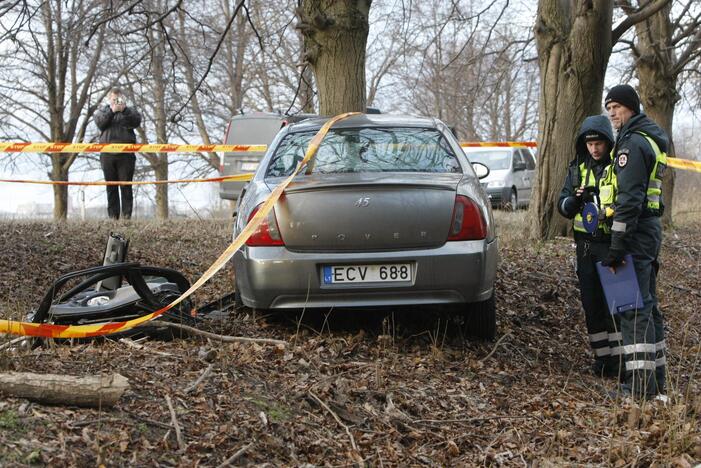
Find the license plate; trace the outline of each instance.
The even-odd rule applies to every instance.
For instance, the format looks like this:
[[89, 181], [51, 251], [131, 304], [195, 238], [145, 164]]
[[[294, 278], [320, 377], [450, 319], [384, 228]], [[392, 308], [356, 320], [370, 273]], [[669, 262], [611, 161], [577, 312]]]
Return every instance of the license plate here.
[[323, 266], [323, 284], [370, 283], [380, 283], [403, 282], [411, 281], [411, 265], [407, 263], [402, 264], [382, 264]]
[[244, 171], [248, 171], [252, 172], [256, 170], [258, 166], [258, 162], [243, 162], [241, 165], [241, 170]]

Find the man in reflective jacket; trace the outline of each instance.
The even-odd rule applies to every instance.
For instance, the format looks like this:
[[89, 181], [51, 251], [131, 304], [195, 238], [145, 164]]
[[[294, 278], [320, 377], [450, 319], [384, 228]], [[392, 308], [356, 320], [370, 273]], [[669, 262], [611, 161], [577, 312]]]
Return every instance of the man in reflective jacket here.
[[573, 220], [574, 239], [576, 244], [577, 270], [581, 298], [589, 340], [595, 357], [593, 372], [598, 376], [617, 377], [620, 371], [621, 335], [607, 306], [596, 269], [596, 263], [607, 258], [610, 241], [609, 227], [602, 222], [593, 234], [585, 230], [581, 213], [585, 203], [598, 200], [598, 186], [605, 169], [611, 162], [610, 153], [614, 144], [613, 130], [608, 119], [603, 114], [585, 118], [576, 141], [576, 158], [571, 162], [558, 202], [558, 211], [565, 217]]
[[659, 267], [658, 260], [662, 235], [660, 217], [664, 209], [661, 198], [661, 186], [663, 174], [666, 168], [666, 153], [668, 146], [668, 137], [661, 128], [640, 111], [639, 97], [633, 88], [627, 85], [621, 85], [611, 88], [605, 99], [605, 105], [611, 122], [618, 132], [612, 156], [613, 160], [599, 191], [613, 193], [613, 207], [615, 211], [611, 228], [611, 243], [607, 258], [601, 263], [613, 270], [623, 264], [625, 254], [631, 254], [643, 302], [642, 308], [621, 313], [620, 317], [625, 363], [624, 382], [621, 389], [624, 395], [630, 394], [639, 398], [649, 398], [665, 392], [665, 348], [663, 316], [658, 308], [656, 292], [656, 275]]

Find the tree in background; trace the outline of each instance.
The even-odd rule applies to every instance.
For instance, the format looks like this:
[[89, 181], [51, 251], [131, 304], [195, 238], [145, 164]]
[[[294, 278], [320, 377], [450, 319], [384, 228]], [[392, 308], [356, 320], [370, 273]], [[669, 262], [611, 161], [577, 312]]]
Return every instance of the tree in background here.
[[[107, 92], [95, 86], [103, 67], [102, 54], [106, 34], [104, 25], [98, 26], [89, 41], [85, 24], [99, 23], [104, 13], [101, 8], [102, 2], [75, 0], [68, 2], [61, 0], [52, 0], [41, 2], [16, 2], [3, 12], [10, 23], [14, 17], [22, 19], [25, 14], [39, 21], [15, 22], [11, 31], [6, 30], [3, 39], [4, 48], [0, 54], [3, 66], [0, 72], [0, 99], [3, 103], [1, 111], [8, 125], [3, 129], [7, 136], [26, 141], [34, 139], [53, 142], [82, 142], [98, 100]], [[49, 178], [54, 181], [67, 181], [70, 169], [77, 155], [65, 153], [46, 154], [50, 159]], [[68, 206], [68, 187], [54, 184], [54, 220], [66, 220]]]
[[318, 92], [319, 113], [323, 115], [331, 115], [353, 111], [364, 112], [366, 107], [365, 57], [369, 23], [369, 13], [371, 0], [302, 0], [296, 12], [299, 19], [297, 26], [303, 34], [306, 60], [312, 67]]
[[531, 237], [538, 239], [547, 239], [566, 232], [567, 222], [557, 212], [555, 204], [568, 163], [575, 151], [574, 145], [578, 127], [586, 116], [601, 113], [604, 78], [612, 47], [629, 28], [653, 15], [670, 2], [670, 0], [655, 0], [632, 12], [612, 31], [612, 20], [614, 4], [612, 0], [539, 0], [535, 29], [540, 71], [540, 90], [538, 146], [539, 150], [537, 178], [530, 207], [531, 220]]
[[[669, 155], [675, 155], [675, 146], [673, 140], [673, 123], [675, 108], [681, 97], [680, 91], [683, 82], [695, 69], [697, 73], [701, 62], [701, 4], [696, 0], [686, 0], [670, 3], [653, 15], [635, 25], [635, 41], [626, 41], [629, 45], [635, 60], [633, 65], [639, 82], [639, 90], [644, 112], [662, 127], [670, 137]], [[663, 197], [666, 209], [662, 219], [664, 225], [669, 226], [672, 222], [672, 209], [675, 183], [675, 170], [667, 170], [663, 182]], [[628, 17], [634, 15], [636, 11], [629, 0], [624, 0], [620, 3]], [[640, 1], [642, 5], [650, 4], [650, 0]]]

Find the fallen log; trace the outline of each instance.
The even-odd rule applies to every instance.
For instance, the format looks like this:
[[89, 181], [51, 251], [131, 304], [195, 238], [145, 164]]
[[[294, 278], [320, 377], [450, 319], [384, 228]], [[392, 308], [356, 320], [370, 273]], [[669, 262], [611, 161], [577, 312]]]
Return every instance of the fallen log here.
[[119, 374], [80, 377], [64, 375], [12, 372], [8, 373], [0, 373], [0, 394], [11, 397], [23, 398], [42, 403], [56, 405], [65, 405], [89, 407], [109, 407], [113, 406], [129, 386], [128, 379]]

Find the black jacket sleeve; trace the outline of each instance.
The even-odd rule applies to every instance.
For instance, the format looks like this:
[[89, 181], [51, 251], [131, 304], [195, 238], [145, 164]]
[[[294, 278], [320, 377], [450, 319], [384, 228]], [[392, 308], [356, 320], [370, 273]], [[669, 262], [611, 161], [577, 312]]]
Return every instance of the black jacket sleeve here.
[[579, 207], [579, 202], [575, 196], [576, 188], [579, 184], [579, 176], [578, 172], [579, 168], [573, 163], [568, 167], [568, 171], [560, 194], [557, 206], [558, 212], [563, 216], [571, 220], [577, 214]]
[[638, 220], [643, 211], [649, 180], [650, 173], [654, 165], [655, 155], [650, 145], [645, 138], [637, 133], [633, 133], [618, 147], [614, 162], [614, 168], [617, 177], [618, 189], [615, 205], [615, 212], [611, 229], [612, 236], [611, 249], [627, 252], [626, 243], [630, 234], [636, 230]]
[[94, 118], [95, 123], [100, 130], [104, 131], [111, 125], [114, 114], [111, 109], [109, 105], [107, 105], [95, 111]]
[[122, 121], [125, 128], [134, 129], [139, 127], [141, 123], [141, 116], [138, 111], [132, 108], [128, 107], [122, 111]]

